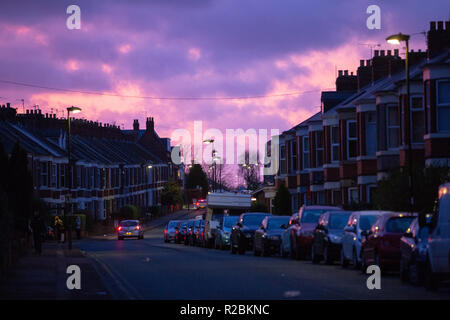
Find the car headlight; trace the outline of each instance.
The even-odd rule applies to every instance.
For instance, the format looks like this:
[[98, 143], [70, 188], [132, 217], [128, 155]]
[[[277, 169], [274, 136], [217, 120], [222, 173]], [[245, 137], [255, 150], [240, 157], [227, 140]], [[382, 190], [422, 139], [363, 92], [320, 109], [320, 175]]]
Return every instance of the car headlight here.
[[336, 235], [331, 235], [330, 238], [331, 242], [338, 243], [342, 242], [341, 241], [341, 237]]

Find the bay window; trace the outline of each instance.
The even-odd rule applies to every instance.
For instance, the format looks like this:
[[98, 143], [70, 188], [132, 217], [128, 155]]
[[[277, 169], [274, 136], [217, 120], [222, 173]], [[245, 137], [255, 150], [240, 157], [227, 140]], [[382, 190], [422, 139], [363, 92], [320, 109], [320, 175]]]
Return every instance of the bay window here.
[[347, 120], [347, 158], [348, 160], [355, 159], [357, 155], [357, 138], [356, 121], [354, 120]]
[[436, 103], [437, 108], [436, 112], [437, 120], [437, 128], [439, 132], [450, 132], [450, 80], [439, 80], [436, 85], [437, 91], [437, 105]]

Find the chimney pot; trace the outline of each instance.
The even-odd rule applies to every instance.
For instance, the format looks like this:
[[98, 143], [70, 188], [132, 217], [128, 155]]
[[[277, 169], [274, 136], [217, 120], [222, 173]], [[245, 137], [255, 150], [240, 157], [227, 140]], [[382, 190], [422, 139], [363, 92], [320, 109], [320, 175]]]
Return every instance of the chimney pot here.
[[348, 76], [348, 70], [344, 70], [344, 75], [347, 76]]
[[343, 74], [343, 71], [342, 70], [338, 70], [338, 75], [340, 78]]
[[448, 31], [450, 31], [450, 20], [446, 20], [448, 21], [445, 21], [445, 29]]
[[379, 50], [374, 50], [374, 56], [377, 57], [379, 56]]
[[385, 56], [385, 50], [380, 50], [380, 54], [381, 56]]
[[430, 31], [435, 31], [436, 29], [436, 22], [435, 21], [431, 21], [430, 24]]
[[364, 65], [364, 60], [360, 60], [360, 67], [363, 67]]
[[438, 21], [437, 24], [437, 29], [440, 31], [444, 30], [443, 29], [443, 21]]
[[391, 56], [392, 52], [392, 50], [387, 50], [387, 55], [390, 56]]
[[399, 56], [399, 49], [394, 49], [394, 54], [395, 56]]

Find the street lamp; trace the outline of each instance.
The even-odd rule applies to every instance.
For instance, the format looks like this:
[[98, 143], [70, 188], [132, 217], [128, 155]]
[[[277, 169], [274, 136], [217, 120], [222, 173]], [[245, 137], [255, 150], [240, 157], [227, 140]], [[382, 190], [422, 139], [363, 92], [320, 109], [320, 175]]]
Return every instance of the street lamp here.
[[[72, 172], [71, 145], [71, 128], [70, 113], [77, 113], [81, 112], [81, 108], [72, 106], [67, 108], [68, 131], [68, 141], [67, 145], [68, 155], [68, 160], [69, 190], [69, 194], [71, 198], [72, 180]], [[68, 249], [71, 250], [72, 248], [72, 222], [73, 221], [69, 220], [68, 229]], [[71, 219], [72, 213], [72, 209], [70, 204], [70, 209], [69, 216]]]
[[213, 163], [214, 167], [213, 176], [213, 185], [212, 187], [214, 193], [216, 184], [215, 168], [215, 164], [214, 160], [216, 153], [216, 151], [214, 149], [214, 139], [210, 138], [211, 139], [206, 139], [202, 141], [206, 144], [212, 144], [212, 149], [211, 156]]
[[[409, 43], [410, 35], [399, 33], [390, 36], [386, 38], [387, 42], [393, 45], [399, 45], [403, 42], [405, 42], [406, 46], [405, 64], [407, 96], [406, 103], [403, 110], [408, 111], [408, 126], [406, 126], [406, 131], [408, 139], [408, 167], [409, 175], [410, 209], [411, 214], [414, 209], [414, 197], [413, 184], [412, 161], [412, 145], [411, 138], [412, 132], [411, 128], [412, 124], [411, 121], [410, 100], [409, 61]], [[405, 108], [407, 104], [407, 109]]]

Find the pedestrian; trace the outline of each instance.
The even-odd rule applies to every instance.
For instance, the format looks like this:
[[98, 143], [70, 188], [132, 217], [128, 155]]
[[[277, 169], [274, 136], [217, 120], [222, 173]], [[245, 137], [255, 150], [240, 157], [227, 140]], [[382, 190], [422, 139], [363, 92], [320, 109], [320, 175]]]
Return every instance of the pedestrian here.
[[38, 211], [34, 211], [34, 215], [31, 221], [30, 225], [32, 230], [33, 236], [34, 246], [35, 250], [38, 255], [41, 255], [42, 251], [42, 234], [44, 229], [44, 225]]
[[62, 240], [62, 227], [63, 223], [61, 219], [60, 219], [58, 215], [56, 215], [54, 220], [54, 224], [56, 232], [56, 240], [59, 242], [63, 241]]
[[81, 238], [81, 220], [80, 216], [78, 216], [76, 217], [75, 226], [77, 238], [79, 241]]

